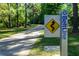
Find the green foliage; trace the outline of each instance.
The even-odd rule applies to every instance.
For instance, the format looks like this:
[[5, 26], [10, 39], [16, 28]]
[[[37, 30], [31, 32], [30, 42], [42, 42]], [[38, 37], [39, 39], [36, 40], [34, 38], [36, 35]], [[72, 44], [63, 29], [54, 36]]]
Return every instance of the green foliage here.
[[[55, 15], [59, 14], [60, 11], [65, 9], [68, 10], [69, 21], [69, 25], [72, 25], [73, 14], [73, 10], [72, 7], [73, 7], [71, 3], [63, 4], [65, 3], [41, 3], [43, 4], [39, 3], [40, 4], [36, 3], [26, 3], [26, 7], [25, 9], [25, 4], [23, 3], [18, 3], [18, 9], [16, 3], [0, 3], [0, 22], [1, 26], [0, 27], [3, 26], [1, 27], [6, 27], [10, 26], [8, 25], [10, 21], [10, 24], [12, 27], [16, 27], [17, 19], [17, 8], [18, 10], [18, 22], [19, 26], [24, 26], [25, 22], [36, 23], [38, 24], [39, 23], [43, 24], [44, 22], [44, 15]], [[79, 5], [78, 3], [78, 7], [79, 9]], [[26, 18], [27, 21], [25, 21]], [[26, 17], [25, 15], [26, 12]], [[9, 19], [10, 16], [10, 20]]]

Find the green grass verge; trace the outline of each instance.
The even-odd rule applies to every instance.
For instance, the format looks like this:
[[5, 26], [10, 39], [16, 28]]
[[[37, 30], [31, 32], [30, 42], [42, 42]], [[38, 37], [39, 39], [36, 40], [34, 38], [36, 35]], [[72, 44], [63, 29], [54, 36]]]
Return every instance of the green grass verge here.
[[79, 34], [75, 35], [71, 34], [69, 34], [68, 45], [68, 55], [71, 56], [79, 56]]
[[29, 55], [32, 56], [51, 56], [57, 54], [59, 54], [59, 51], [46, 51], [44, 50], [44, 46], [56, 46], [54, 45], [59, 46], [60, 45], [60, 41], [59, 38], [45, 38], [44, 35], [44, 30], [41, 30], [43, 31], [39, 31], [43, 33], [43, 35], [41, 35], [34, 45], [33, 46], [33, 47], [30, 52]]
[[[53, 45], [51, 46], [56, 45], [60, 45], [60, 39], [58, 38], [44, 38], [44, 34], [43, 36], [42, 34], [33, 46], [33, 49], [32, 47], [31, 51], [29, 55], [36, 56], [47, 56], [45, 55], [50, 56], [56, 53], [60, 53], [59, 52], [53, 51], [50, 52], [44, 51], [44, 46], [49, 45]], [[73, 29], [69, 29], [68, 40], [68, 55], [71, 56], [79, 56], [79, 34], [75, 35], [71, 34], [71, 30]], [[42, 32], [44, 33], [44, 31], [39, 31]]]
[[68, 33], [69, 33], [68, 36], [68, 55], [71, 56], [79, 56], [79, 34], [74, 35], [73, 33], [72, 35], [72, 28], [69, 28]]
[[10, 28], [1, 28], [0, 31], [0, 39], [3, 38], [7, 37], [14, 34], [18, 33], [22, 31], [30, 29], [38, 25], [36, 24], [32, 24], [31, 27], [29, 26], [26, 28], [22, 27], [16, 28], [18, 27]]

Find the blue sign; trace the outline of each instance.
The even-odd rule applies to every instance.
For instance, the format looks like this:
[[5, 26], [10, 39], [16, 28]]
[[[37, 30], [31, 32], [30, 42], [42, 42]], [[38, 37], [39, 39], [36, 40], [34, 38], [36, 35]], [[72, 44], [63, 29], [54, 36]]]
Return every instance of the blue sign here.
[[62, 17], [60, 18], [61, 24], [61, 39], [66, 40], [67, 38], [67, 34], [68, 36], [67, 31], [67, 26], [68, 22], [67, 24], [68, 20], [68, 14], [66, 10], [62, 11], [60, 15]]

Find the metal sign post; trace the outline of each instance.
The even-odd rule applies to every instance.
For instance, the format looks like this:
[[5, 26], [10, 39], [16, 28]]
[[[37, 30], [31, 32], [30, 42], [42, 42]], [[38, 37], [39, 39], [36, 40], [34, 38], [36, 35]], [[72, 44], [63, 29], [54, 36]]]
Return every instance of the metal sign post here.
[[61, 56], [67, 56], [68, 52], [67, 54], [68, 50], [67, 52], [68, 46], [67, 48], [68, 44], [67, 46], [68, 42], [68, 31], [67, 27], [68, 23], [68, 15], [66, 10], [65, 10], [63, 11], [62, 11], [60, 15], [62, 16], [60, 17], [61, 23], [61, 31], [60, 36], [61, 34], [60, 38], [61, 36]]

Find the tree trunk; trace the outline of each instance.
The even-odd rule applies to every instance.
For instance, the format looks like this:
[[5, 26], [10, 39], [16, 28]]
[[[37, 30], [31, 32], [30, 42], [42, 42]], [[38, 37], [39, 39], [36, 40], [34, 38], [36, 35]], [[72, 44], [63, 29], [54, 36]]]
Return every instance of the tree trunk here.
[[18, 3], [16, 3], [17, 8], [16, 6], [17, 12], [16, 11], [17, 15], [16, 18], [17, 16], [16, 24], [17, 22], [16, 26], [18, 27], [19, 26], [18, 22], [19, 24], [18, 17]]
[[72, 32], [74, 33], [78, 33], [78, 7], [77, 3], [73, 3], [73, 28]]
[[9, 21], [8, 26], [10, 29], [11, 25], [10, 14], [10, 3], [8, 3], [8, 12], [9, 10], [8, 19], [8, 23]]
[[25, 29], [27, 26], [27, 4], [25, 2]]

